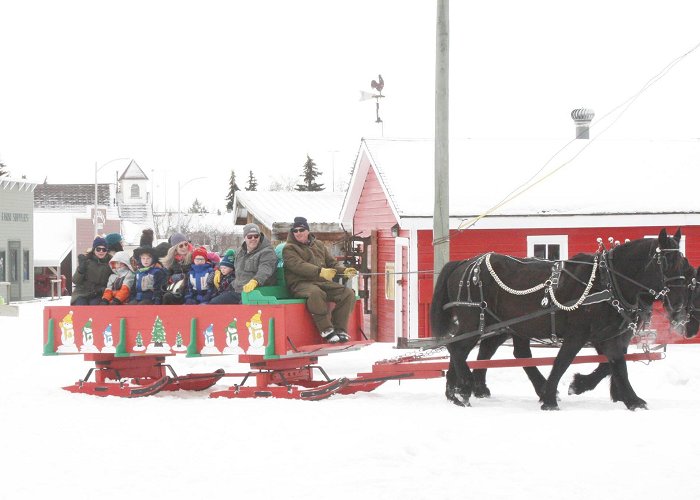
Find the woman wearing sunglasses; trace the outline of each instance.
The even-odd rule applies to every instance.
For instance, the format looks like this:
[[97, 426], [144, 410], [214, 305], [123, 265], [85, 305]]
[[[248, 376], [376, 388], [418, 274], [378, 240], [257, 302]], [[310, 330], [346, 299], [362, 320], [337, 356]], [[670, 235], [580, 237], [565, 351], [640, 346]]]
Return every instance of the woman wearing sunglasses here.
[[175, 233], [169, 237], [169, 241], [171, 246], [166, 255], [161, 259], [161, 263], [168, 275], [167, 289], [163, 295], [163, 304], [171, 305], [184, 303], [184, 285], [192, 264], [192, 252], [194, 249], [183, 233]]
[[71, 297], [71, 305], [96, 305], [100, 303], [102, 295], [107, 285], [108, 279], [112, 272], [109, 262], [111, 257], [108, 253], [107, 243], [105, 239], [99, 236], [94, 239], [92, 247], [87, 253], [78, 256], [78, 267], [72, 278], [74, 286], [74, 290]]

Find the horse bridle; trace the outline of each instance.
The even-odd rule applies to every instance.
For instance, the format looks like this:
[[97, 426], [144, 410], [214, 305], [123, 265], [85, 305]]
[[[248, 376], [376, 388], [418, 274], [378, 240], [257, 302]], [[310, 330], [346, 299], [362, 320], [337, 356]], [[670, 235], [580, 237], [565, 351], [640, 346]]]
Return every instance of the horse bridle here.
[[[608, 252], [603, 252], [600, 263], [601, 271], [601, 280], [604, 284], [608, 280], [613, 296], [611, 303], [623, 316], [631, 315], [638, 318], [640, 312], [649, 312], [651, 306], [639, 307], [639, 296], [644, 293], [652, 296], [652, 301], [661, 299], [665, 301], [669, 300], [667, 296], [672, 287], [685, 286], [686, 277], [682, 274], [675, 276], [667, 276], [664, 267], [668, 268], [666, 254], [673, 252], [680, 252], [680, 249], [663, 249], [657, 246], [645, 268], [656, 262], [658, 268], [662, 288], [658, 291], [627, 276], [615, 270], [613, 264], [613, 256], [614, 248]], [[620, 289], [618, 278], [622, 278], [642, 289], [642, 292], [638, 293], [636, 304], [632, 304], [626, 300]], [[678, 281], [682, 281], [680, 285], [673, 284]]]
[[694, 275], [687, 286], [688, 292], [688, 301], [686, 307], [686, 314], [684, 320], [677, 322], [680, 326], [686, 325], [693, 316], [700, 323], [700, 317], [696, 313], [700, 311], [700, 307], [695, 306], [696, 299], [698, 298], [698, 292], [700, 292], [700, 287], [697, 278], [697, 271], [694, 270]]

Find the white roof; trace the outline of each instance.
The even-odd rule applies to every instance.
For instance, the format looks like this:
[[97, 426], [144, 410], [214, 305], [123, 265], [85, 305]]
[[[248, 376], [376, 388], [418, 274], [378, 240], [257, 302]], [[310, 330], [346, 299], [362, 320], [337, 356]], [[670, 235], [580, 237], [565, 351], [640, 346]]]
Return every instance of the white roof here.
[[138, 164], [132, 159], [122, 174], [119, 178], [119, 180], [128, 179], [148, 180], [148, 178]]
[[182, 226], [187, 226], [187, 233], [201, 231], [218, 231], [224, 233], [234, 233], [234, 219], [231, 213], [223, 213], [221, 216], [214, 213], [183, 213], [181, 221]]
[[322, 191], [317, 192], [281, 191], [236, 191], [236, 204], [239, 204], [248, 210], [248, 212], [265, 226], [270, 228], [277, 223], [291, 223], [296, 216], [304, 216], [310, 224], [338, 224], [344, 197], [344, 193]]
[[72, 251], [74, 240], [75, 214], [54, 212], [39, 212], [35, 210], [33, 231], [34, 243], [34, 267], [59, 267], [64, 258]]
[[[573, 140], [563, 150], [566, 140], [525, 140], [451, 139], [449, 155], [450, 217], [464, 218], [484, 214], [533, 176], [541, 182], [494, 211], [493, 215], [552, 215], [674, 213], [697, 213], [697, 185], [690, 176], [700, 168], [700, 140]], [[416, 139], [363, 139], [343, 212], [346, 221], [357, 205], [366, 171], [362, 164], [365, 154], [373, 164], [397, 218], [432, 217], [434, 194], [434, 140]]]

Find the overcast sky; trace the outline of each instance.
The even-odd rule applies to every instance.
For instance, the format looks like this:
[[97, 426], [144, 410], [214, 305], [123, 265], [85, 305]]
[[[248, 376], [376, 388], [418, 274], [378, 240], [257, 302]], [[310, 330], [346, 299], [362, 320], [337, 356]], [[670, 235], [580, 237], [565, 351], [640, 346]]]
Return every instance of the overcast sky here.
[[[359, 90], [371, 91], [370, 83], [380, 72], [386, 82], [380, 112], [386, 137], [432, 137], [434, 128], [435, 2], [430, 0], [278, 1], [64, 1], [0, 0], [0, 157], [15, 178], [24, 175], [35, 181], [93, 183], [95, 166], [120, 157], [133, 157], [153, 181], [156, 207], [177, 207], [177, 182], [207, 176], [182, 188], [183, 209], [197, 195], [210, 209], [223, 208], [231, 168], [243, 185], [252, 169], [262, 189], [274, 179], [297, 178], [308, 153], [317, 163], [328, 188], [347, 178], [362, 137], [379, 137], [383, 131], [375, 122], [374, 100], [359, 102]], [[630, 97], [670, 62], [700, 43], [700, 1], [633, 1], [452, 1], [450, 7], [450, 133], [460, 137], [571, 137], [575, 131], [569, 113], [575, 107], [592, 107], [599, 118]], [[608, 137], [700, 138], [700, 50], [686, 57], [635, 102], [628, 112], [606, 133]], [[115, 163], [99, 171], [100, 183], [113, 179]]]

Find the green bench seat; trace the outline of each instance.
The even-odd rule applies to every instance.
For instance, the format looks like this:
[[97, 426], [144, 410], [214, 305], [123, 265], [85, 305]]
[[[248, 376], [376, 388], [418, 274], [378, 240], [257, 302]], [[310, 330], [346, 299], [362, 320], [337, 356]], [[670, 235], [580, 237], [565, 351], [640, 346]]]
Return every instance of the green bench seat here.
[[257, 287], [254, 291], [242, 293], [242, 304], [248, 305], [263, 304], [305, 304], [307, 299], [301, 299], [293, 298], [286, 284], [284, 276], [284, 268], [278, 267], [276, 271], [277, 285]]

